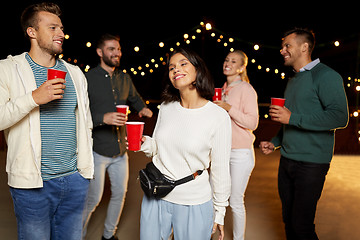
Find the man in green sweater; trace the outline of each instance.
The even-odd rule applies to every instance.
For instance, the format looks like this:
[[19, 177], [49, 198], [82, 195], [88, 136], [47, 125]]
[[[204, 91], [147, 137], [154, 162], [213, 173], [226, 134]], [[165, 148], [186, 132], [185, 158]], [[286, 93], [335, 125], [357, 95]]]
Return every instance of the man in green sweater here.
[[278, 183], [279, 193], [282, 204], [283, 220], [285, 224], [286, 236], [288, 240], [313, 240], [318, 239], [315, 230], [314, 221], [317, 203], [320, 197], [333, 154], [335, 130], [346, 127], [348, 122], [348, 113], [347, 100], [343, 85], [342, 77], [331, 68], [321, 63], [319, 59], [311, 61], [311, 55], [315, 42], [314, 34], [309, 30], [296, 28], [286, 33], [283, 39], [281, 52], [286, 66], [292, 67], [296, 73], [294, 77], [289, 80], [285, 92], [285, 107], [271, 105], [269, 113], [273, 120], [283, 124], [277, 135], [269, 142], [265, 141], [260, 143], [260, 148], [264, 154], [269, 154], [280, 147], [281, 155], [278, 176]]

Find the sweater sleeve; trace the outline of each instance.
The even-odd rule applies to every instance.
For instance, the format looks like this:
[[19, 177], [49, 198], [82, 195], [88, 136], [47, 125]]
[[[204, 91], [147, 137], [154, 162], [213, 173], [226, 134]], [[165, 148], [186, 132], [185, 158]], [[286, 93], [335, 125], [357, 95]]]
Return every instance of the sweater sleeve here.
[[281, 147], [283, 136], [283, 125], [278, 132], [277, 135], [272, 138], [271, 141], [274, 145], [275, 146], [275, 150]]
[[153, 136], [152, 137], [148, 136], [144, 136], [146, 139], [144, 143], [142, 145], [140, 151], [144, 152], [147, 157], [154, 157], [157, 153], [157, 144], [155, 139], [158, 127], [161, 123], [161, 114], [162, 110], [161, 106], [158, 115], [156, 124], [153, 132]]
[[230, 116], [237, 125], [245, 129], [248, 129], [253, 131], [257, 128], [259, 116], [258, 117], [257, 95], [255, 90], [249, 85], [243, 85], [249, 87], [245, 87], [239, 88], [241, 92], [234, 93], [237, 95], [241, 98], [239, 102], [241, 106], [232, 105], [231, 109], [229, 110], [229, 114]]
[[311, 114], [306, 114], [292, 113], [290, 119], [289, 124], [306, 130], [319, 131], [325, 131], [340, 128], [346, 127], [349, 118], [348, 111], [348, 107], [346, 95], [344, 90], [343, 83], [341, 76], [336, 73], [328, 71], [321, 76], [321, 80], [317, 81], [317, 94], [323, 108], [322, 111], [318, 111]]
[[217, 129], [212, 139], [211, 161], [210, 174], [210, 178], [213, 189], [213, 200], [215, 212], [215, 217], [214, 221], [220, 225], [224, 225], [224, 219], [229, 198], [231, 189], [231, 183], [229, 165], [230, 156], [231, 148], [231, 124], [230, 119], [227, 115], [227, 117]]

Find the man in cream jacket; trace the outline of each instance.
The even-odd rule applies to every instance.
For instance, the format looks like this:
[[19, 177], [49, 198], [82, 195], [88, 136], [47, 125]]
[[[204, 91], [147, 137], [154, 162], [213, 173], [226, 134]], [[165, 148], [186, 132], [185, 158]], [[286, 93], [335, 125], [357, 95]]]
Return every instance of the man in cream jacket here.
[[[86, 78], [79, 68], [56, 58], [62, 51], [64, 36], [62, 23], [59, 17], [61, 12], [58, 6], [52, 3], [41, 3], [29, 6], [22, 14], [21, 21], [24, 32], [31, 44], [30, 51], [17, 56], [10, 56], [6, 59], [0, 61], [0, 130], [4, 130], [6, 140], [8, 146], [6, 170], [8, 174], [8, 182], [13, 200], [18, 227], [18, 239], [81, 239], [82, 223], [82, 214], [87, 193], [89, 181], [93, 176], [92, 138], [91, 136], [92, 122], [89, 106]], [[65, 79], [58, 78], [47, 81], [47, 72], [49, 68], [65, 71], [66, 75]]]

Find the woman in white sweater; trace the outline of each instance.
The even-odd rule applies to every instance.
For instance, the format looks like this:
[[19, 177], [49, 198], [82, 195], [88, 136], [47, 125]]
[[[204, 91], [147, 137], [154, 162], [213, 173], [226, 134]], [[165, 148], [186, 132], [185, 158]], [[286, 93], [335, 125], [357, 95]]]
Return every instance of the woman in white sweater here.
[[220, 232], [219, 239], [224, 239], [224, 221], [225, 211], [230, 193], [231, 185], [229, 166], [229, 162], [231, 147], [231, 126], [230, 119], [226, 111], [209, 101], [214, 93], [214, 86], [206, 66], [202, 59], [195, 53], [188, 49], [179, 49], [173, 53], [168, 62], [169, 78], [164, 93], [164, 101], [161, 106], [152, 138], [147, 136], [143, 138], [142, 150], [148, 157], [152, 157], [153, 164], [170, 180], [177, 180], [194, 173], [199, 170], [205, 170], [202, 174], [191, 181], [175, 187], [168, 195], [159, 200], [144, 196], [141, 209], [140, 238], [148, 240], [168, 239], [173, 229], [175, 240], [185, 239], [190, 240], [209, 240], [217, 228]]

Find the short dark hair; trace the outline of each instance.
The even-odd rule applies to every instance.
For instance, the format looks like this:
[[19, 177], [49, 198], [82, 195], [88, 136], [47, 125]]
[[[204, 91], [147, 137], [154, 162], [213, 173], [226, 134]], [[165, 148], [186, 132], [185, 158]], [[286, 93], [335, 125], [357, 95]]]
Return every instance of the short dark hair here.
[[[211, 100], [214, 94], [214, 83], [210, 73], [205, 63], [201, 57], [195, 52], [190, 49], [186, 48], [179, 48], [174, 50], [169, 57], [167, 62], [167, 66], [169, 66], [171, 57], [178, 53], [181, 54], [195, 67], [196, 71], [196, 78], [193, 84], [196, 88], [196, 89], [200, 96], [208, 100]], [[165, 84], [165, 88], [162, 95], [163, 99], [165, 103], [176, 101], [180, 101], [180, 95], [179, 90], [174, 87], [171, 82], [169, 78], [169, 67], [167, 69], [165, 77], [166, 79]]]
[[21, 18], [21, 23], [22, 29], [26, 37], [29, 38], [29, 37], [27, 33], [27, 29], [30, 27], [34, 27], [36, 29], [38, 26], [38, 20], [37, 16], [38, 12], [39, 12], [43, 11], [52, 13], [59, 17], [61, 16], [61, 10], [59, 6], [57, 4], [44, 2], [45, 3], [40, 3], [31, 5], [26, 8], [22, 13]]
[[114, 40], [120, 42], [120, 37], [116, 35], [108, 34], [110, 33], [106, 33], [102, 35], [97, 42], [96, 47], [101, 49], [105, 45], [105, 41]]
[[289, 35], [294, 33], [298, 36], [299, 36], [303, 37], [304, 41], [304, 42], [308, 43], [309, 47], [309, 51], [311, 55], [315, 45], [315, 35], [313, 31], [306, 28], [294, 28], [288, 31], [284, 34], [284, 38]]

